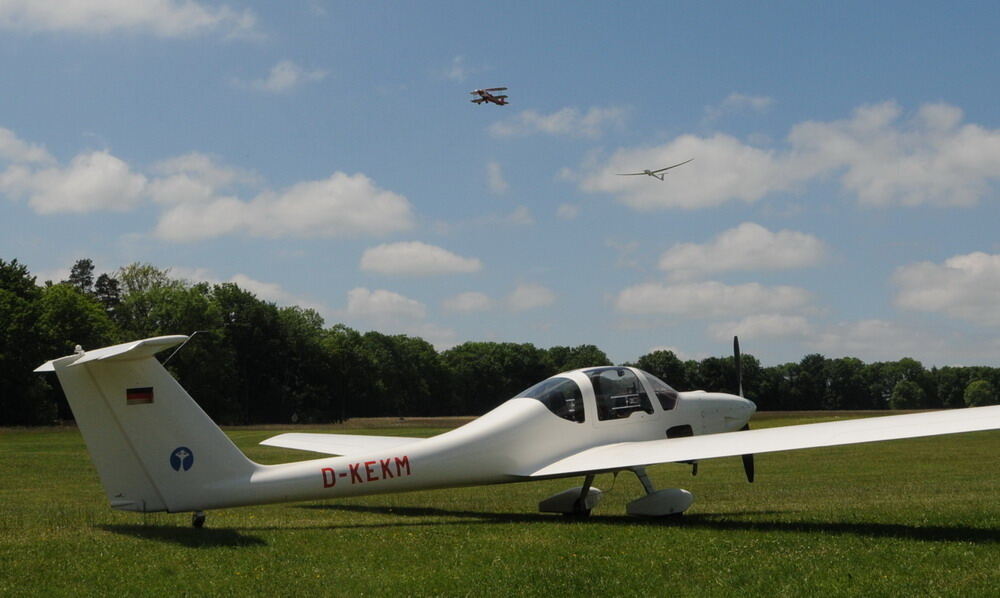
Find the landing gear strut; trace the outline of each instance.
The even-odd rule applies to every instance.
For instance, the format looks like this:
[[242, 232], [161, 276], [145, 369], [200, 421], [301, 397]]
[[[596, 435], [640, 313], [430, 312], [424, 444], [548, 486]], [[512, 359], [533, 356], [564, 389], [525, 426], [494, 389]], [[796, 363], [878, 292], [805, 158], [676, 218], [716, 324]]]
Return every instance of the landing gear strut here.
[[583, 486], [569, 489], [549, 497], [539, 503], [539, 510], [543, 512], [560, 513], [570, 517], [583, 518], [590, 516], [592, 510], [598, 503], [602, 494], [601, 490], [591, 487], [595, 477], [592, 473], [586, 476]]
[[202, 528], [206, 520], [206, 515], [204, 511], [196, 511], [192, 513], [192, 518], [191, 522], [193, 527], [198, 528]]

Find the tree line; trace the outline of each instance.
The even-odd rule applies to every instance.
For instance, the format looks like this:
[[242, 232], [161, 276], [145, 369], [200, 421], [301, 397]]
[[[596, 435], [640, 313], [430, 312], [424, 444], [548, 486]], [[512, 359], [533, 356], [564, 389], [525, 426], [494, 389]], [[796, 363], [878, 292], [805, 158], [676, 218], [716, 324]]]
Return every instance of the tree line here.
[[[198, 332], [166, 365], [214, 420], [226, 424], [342, 421], [350, 417], [480, 415], [531, 385], [558, 372], [587, 366], [612, 365], [606, 354], [594, 345], [537, 347], [529, 343], [467, 342], [441, 352], [420, 337], [357, 331], [339, 323], [328, 328], [315, 310], [277, 306], [232, 283], [213, 284], [173, 279], [168, 271], [138, 262], [98, 275], [91, 259], [78, 259], [66, 281], [38, 283], [22, 263], [0, 259], [0, 425], [39, 425], [72, 418], [54, 375], [38, 375], [32, 370], [47, 359], [73, 353], [76, 344], [88, 349], [159, 335]], [[947, 408], [998, 403], [1000, 369], [987, 367], [948, 367], [927, 369], [911, 358], [867, 364], [852, 357], [830, 359], [814, 353], [797, 362], [764, 368], [751, 354], [742, 355], [744, 393], [763, 410]], [[736, 390], [736, 372], [731, 356], [684, 361], [668, 350], [645, 354], [633, 363], [679, 389]]]

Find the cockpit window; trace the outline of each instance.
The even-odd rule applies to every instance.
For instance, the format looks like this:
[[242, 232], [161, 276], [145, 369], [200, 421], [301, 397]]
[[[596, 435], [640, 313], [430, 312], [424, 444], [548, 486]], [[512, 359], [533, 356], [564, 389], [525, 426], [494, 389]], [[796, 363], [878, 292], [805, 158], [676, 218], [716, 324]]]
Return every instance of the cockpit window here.
[[564, 419], [575, 422], [582, 423], [585, 417], [582, 396], [579, 386], [575, 381], [567, 378], [555, 377], [541, 382], [519, 393], [515, 398], [531, 398], [539, 400], [554, 414]]
[[647, 380], [653, 388], [654, 393], [660, 404], [663, 410], [670, 410], [675, 407], [678, 397], [678, 392], [655, 376], [646, 372]]
[[654, 413], [649, 397], [638, 378], [633, 372], [625, 368], [610, 367], [589, 370], [585, 372], [590, 379], [594, 390], [597, 406], [599, 420], [607, 420], [628, 418], [637, 411], [644, 411], [649, 414]]

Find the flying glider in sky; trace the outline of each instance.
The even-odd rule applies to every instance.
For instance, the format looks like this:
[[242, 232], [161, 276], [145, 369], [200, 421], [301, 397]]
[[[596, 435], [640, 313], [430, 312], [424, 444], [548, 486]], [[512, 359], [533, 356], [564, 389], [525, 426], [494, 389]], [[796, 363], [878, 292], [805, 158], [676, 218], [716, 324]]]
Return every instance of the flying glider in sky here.
[[[602, 492], [591, 485], [596, 474], [629, 470], [638, 476], [647, 494], [628, 504], [628, 514], [650, 516], [679, 514], [691, 506], [693, 495], [683, 489], [655, 489], [644, 468], [657, 463], [690, 463], [717, 457], [742, 456], [748, 479], [753, 481], [753, 453], [810, 448], [1000, 428], [1000, 405], [752, 430], [747, 425], [757, 407], [740, 395], [700, 391], [678, 392], [653, 375], [632, 367], [602, 366], [561, 373], [536, 384], [470, 423], [430, 438], [293, 433], [271, 437], [260, 444], [304, 450], [336, 456], [276, 465], [260, 465], [248, 459], [205, 413], [153, 355], [183, 342], [189, 337], [178, 335], [151, 338], [69, 355], [45, 363], [35, 370], [56, 372], [112, 507], [131, 512], [193, 512], [192, 524], [202, 527], [206, 510], [248, 505], [571, 477], [583, 478], [583, 483], [539, 502], [540, 511], [586, 516], [598, 502]], [[736, 364], [741, 363], [735, 341]]]
[[656, 170], [652, 170], [646, 169], [640, 172], [628, 173], [617, 173], [618, 176], [633, 176], [646, 175], [663, 181], [665, 175], [669, 170], [688, 163], [693, 160], [693, 158], [686, 161]]
[[471, 95], [476, 95], [480, 96], [470, 101], [481, 105], [485, 103], [492, 103], [500, 106], [508, 104], [507, 95], [494, 95], [492, 92], [508, 90], [506, 87], [479, 89], [470, 92]]

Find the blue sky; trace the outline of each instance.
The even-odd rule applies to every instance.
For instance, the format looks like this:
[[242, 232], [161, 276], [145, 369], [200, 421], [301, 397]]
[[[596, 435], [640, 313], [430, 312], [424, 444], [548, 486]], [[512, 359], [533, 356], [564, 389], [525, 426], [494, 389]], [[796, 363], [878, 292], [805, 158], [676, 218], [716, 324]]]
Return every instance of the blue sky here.
[[[0, 256], [25, 262], [42, 280], [64, 278], [75, 260], [89, 256], [103, 272], [134, 261], [150, 262], [191, 280], [235, 281], [267, 300], [316, 308], [332, 324], [423, 336], [441, 349], [469, 340], [531, 342], [542, 347], [594, 343], [617, 361], [631, 360], [655, 348], [670, 348], [686, 359], [727, 354], [733, 333], [768, 366], [813, 352], [875, 361], [911, 356], [930, 364], [1000, 364], [1000, 101], [999, 9], [995, 2], [769, 3], [433, 2], [384, 3], [97, 0], [79, 4], [0, 0]], [[470, 104], [469, 89], [508, 85], [508, 106]], [[615, 174], [665, 166], [691, 158], [662, 181]]]

